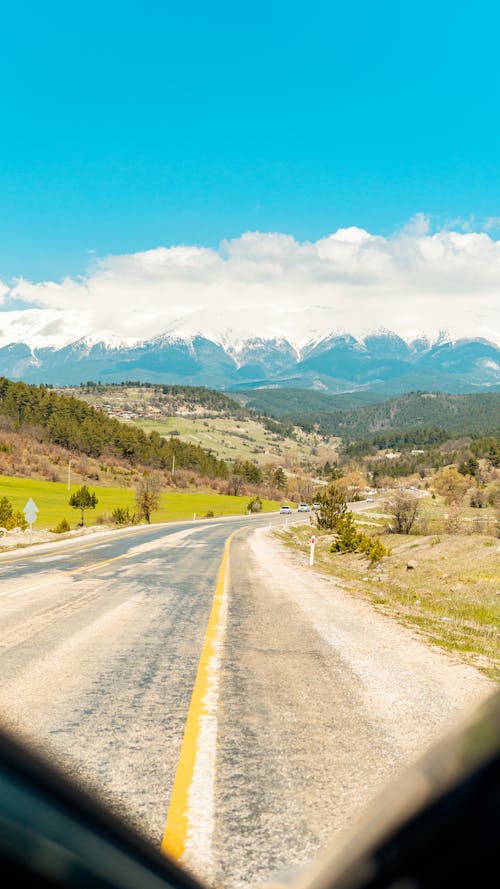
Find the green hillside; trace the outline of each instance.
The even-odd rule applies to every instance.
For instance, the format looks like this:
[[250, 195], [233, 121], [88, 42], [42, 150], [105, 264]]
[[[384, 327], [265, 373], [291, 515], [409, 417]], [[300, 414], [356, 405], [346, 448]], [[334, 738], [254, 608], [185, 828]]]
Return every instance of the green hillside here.
[[355, 405], [355, 399], [378, 399], [373, 393], [355, 393], [347, 395], [335, 396], [322, 393], [296, 389], [292, 390], [264, 390], [248, 393], [247, 406], [295, 424], [306, 430], [316, 428], [322, 433], [347, 439], [362, 438], [386, 430], [421, 429], [431, 427], [447, 430], [450, 434], [478, 436], [497, 432], [500, 427], [500, 392], [461, 395], [415, 392], [383, 402]]
[[120, 385], [103, 385], [91, 383], [62, 390], [63, 394], [75, 396], [110, 417], [132, 426], [140, 427], [144, 432], [158, 434], [168, 441], [195, 446], [220, 461], [225, 461], [230, 471], [235, 462], [247, 460], [260, 465], [295, 465], [298, 461], [308, 463], [312, 460], [323, 464], [331, 458], [337, 442], [299, 431], [292, 424], [269, 417], [265, 412], [246, 408], [240, 395], [236, 399], [225, 394], [201, 387], [181, 386], [163, 386], [128, 382]]
[[264, 388], [262, 389], [233, 393], [235, 399], [247, 408], [285, 421], [294, 422], [294, 417], [309, 413], [329, 413], [332, 409], [346, 410], [383, 401], [385, 397], [371, 391], [363, 391], [334, 395], [310, 389], [296, 388]]
[[141, 464], [148, 467], [164, 469], [172, 465], [173, 458], [178, 469], [185, 469], [213, 478], [227, 478], [228, 471], [226, 463], [218, 459], [195, 444], [184, 442], [176, 438], [164, 439], [155, 430], [148, 434], [139, 427], [121, 422], [80, 399], [57, 392], [43, 386], [28, 385], [0, 377], [0, 418], [10, 421], [10, 429], [25, 430], [44, 440], [74, 452], [96, 458], [104, 454], [115, 457], [131, 465]]

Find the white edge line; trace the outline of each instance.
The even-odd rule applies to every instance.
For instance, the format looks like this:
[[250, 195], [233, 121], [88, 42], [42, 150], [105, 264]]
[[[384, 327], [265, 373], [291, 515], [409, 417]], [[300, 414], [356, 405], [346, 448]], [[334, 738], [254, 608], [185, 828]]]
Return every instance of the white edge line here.
[[214, 871], [212, 847], [215, 813], [215, 791], [219, 693], [220, 687], [220, 674], [228, 613], [228, 569], [226, 572], [221, 599], [220, 616], [216, 636], [212, 643], [212, 653], [207, 666], [207, 691], [203, 700], [204, 710], [199, 719], [199, 727], [192, 781], [188, 793], [188, 827], [185, 848], [181, 861], [201, 876], [209, 883], [213, 883]]

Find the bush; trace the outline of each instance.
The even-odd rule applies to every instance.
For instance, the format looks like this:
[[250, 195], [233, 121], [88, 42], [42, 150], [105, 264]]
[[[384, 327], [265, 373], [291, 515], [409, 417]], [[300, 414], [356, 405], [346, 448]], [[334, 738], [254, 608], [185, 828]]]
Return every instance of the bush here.
[[391, 551], [383, 545], [378, 537], [371, 540], [371, 545], [369, 550], [367, 554], [369, 558], [371, 566], [374, 564], [382, 558], [391, 554]]
[[53, 528], [49, 530], [52, 532], [58, 534], [69, 532], [71, 530], [69, 523], [65, 517]]
[[111, 519], [116, 525], [123, 526], [131, 524], [137, 524], [137, 519], [136, 514], [130, 512], [129, 508], [117, 507], [111, 514]]
[[262, 503], [259, 497], [257, 497], [249, 501], [247, 505], [247, 511], [250, 513], [258, 513], [262, 511]]
[[28, 524], [25, 519], [24, 514], [18, 510], [14, 511], [12, 503], [5, 496], [0, 499], [0, 527], [10, 530], [17, 528], [24, 530], [28, 528]]
[[477, 487], [470, 493], [470, 506], [473, 508], [483, 508], [486, 504], [487, 497], [484, 489]]
[[388, 511], [392, 513], [393, 518], [392, 531], [399, 534], [409, 534], [413, 527], [418, 516], [419, 506], [419, 500], [416, 495], [406, 490], [404, 486], [400, 486], [387, 504]]
[[214, 512], [211, 510], [210, 510], [206, 512], [204, 517], [207, 518], [213, 518], [214, 516]]
[[367, 557], [372, 565], [383, 557], [387, 556], [391, 553], [381, 542], [379, 538], [371, 538], [367, 535], [357, 530], [352, 512], [349, 511], [337, 522], [336, 531], [337, 536], [331, 547], [331, 551], [343, 553], [352, 552], [357, 552], [361, 553]]
[[110, 514], [106, 512], [102, 512], [96, 519], [95, 524], [100, 526], [112, 523], [112, 519]]

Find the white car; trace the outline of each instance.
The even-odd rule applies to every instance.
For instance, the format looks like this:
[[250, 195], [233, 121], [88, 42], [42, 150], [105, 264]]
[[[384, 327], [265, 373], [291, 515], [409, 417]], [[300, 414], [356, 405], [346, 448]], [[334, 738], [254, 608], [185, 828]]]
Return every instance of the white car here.
[[308, 504], [306, 503], [300, 503], [297, 509], [298, 512], [309, 512], [310, 510], [310, 508]]
[[287, 515], [292, 514], [292, 508], [288, 505], [284, 505], [279, 509], [280, 514], [285, 514]]

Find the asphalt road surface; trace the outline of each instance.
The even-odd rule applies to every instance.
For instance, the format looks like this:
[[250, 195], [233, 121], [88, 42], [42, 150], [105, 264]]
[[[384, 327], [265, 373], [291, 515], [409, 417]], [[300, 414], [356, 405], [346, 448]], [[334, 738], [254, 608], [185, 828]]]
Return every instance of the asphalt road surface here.
[[87, 538], [0, 556], [0, 723], [10, 731], [20, 735], [77, 781], [92, 788], [112, 809], [130, 820], [157, 845], [161, 844], [188, 714], [227, 539], [236, 530], [288, 521], [277, 515], [151, 527], [105, 536], [92, 542]]
[[[117, 812], [128, 818], [148, 837], [213, 884], [229, 887], [251, 886], [310, 859], [333, 830], [337, 829], [411, 750], [397, 739], [402, 714], [408, 713], [407, 733], [418, 731], [431, 714], [435, 724], [463, 698], [463, 684], [448, 696], [446, 666], [426, 671], [404, 642], [399, 662], [390, 659], [397, 645], [377, 635], [369, 613], [331, 612], [331, 587], [316, 589], [310, 577], [274, 561], [274, 545], [268, 541], [261, 561], [253, 544], [255, 529], [285, 523], [279, 515], [151, 527], [0, 556], [0, 719], [6, 727], [29, 740], [78, 781], [91, 786]], [[380, 671], [393, 686], [394, 669], [400, 671], [404, 690], [391, 726], [376, 709], [378, 698], [370, 684], [378, 672], [380, 649]], [[403, 661], [410, 660], [417, 679], [417, 706], [412, 702], [413, 672], [405, 676]], [[360, 650], [361, 666], [350, 661], [351, 648]], [[368, 651], [364, 639], [381, 639]]]

